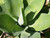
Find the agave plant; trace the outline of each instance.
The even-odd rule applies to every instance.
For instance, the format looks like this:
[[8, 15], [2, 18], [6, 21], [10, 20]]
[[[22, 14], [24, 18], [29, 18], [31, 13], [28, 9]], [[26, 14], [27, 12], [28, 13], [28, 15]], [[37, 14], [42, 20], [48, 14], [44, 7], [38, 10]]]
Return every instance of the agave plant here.
[[15, 38], [41, 38], [40, 31], [47, 30], [45, 29], [50, 28], [50, 11], [47, 6], [46, 8], [45, 5], [45, 0], [0, 0], [0, 32], [1, 30], [0, 36], [2, 33], [3, 32], [4, 32], [11, 36], [16, 36], [13, 38], [17, 37]]

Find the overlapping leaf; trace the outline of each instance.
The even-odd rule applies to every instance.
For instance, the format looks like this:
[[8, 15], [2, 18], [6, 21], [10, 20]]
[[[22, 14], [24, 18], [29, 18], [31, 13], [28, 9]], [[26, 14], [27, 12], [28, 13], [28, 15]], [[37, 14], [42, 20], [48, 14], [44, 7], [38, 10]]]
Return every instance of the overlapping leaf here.
[[18, 34], [15, 33], [22, 31], [24, 29], [22, 28], [18, 25], [17, 24], [11, 17], [6, 14], [0, 14], [0, 30], [5, 31], [3, 32], [8, 32], [11, 36], [13, 33], [14, 36]]
[[30, 37], [28, 38], [41, 38], [40, 33], [36, 32]]
[[28, 5], [25, 10], [25, 16], [26, 16], [31, 12], [35, 13], [35, 14], [31, 20], [30, 21], [34, 19], [34, 18], [39, 12], [42, 8], [44, 4], [45, 0], [27, 0], [28, 4]]
[[50, 14], [41, 14], [34, 24], [31, 26], [37, 31], [41, 31], [46, 29], [50, 27]]
[[3, 10], [4, 13], [9, 14], [16, 22], [17, 18], [19, 18], [20, 13], [23, 7], [23, 0], [4, 0], [4, 4], [2, 5], [1, 6]]
[[21, 33], [21, 38], [28, 38], [30, 35], [31, 34], [24, 31]]
[[[21, 27], [19, 25], [22, 25], [22, 24], [27, 25], [27, 21], [29, 18], [30, 17], [30, 19], [28, 22], [32, 21], [40, 11], [41, 10], [45, 2], [45, 0], [26, 0], [28, 4], [28, 6], [25, 8], [25, 5], [24, 8], [23, 8], [23, 5], [24, 3], [23, 3], [23, 0], [4, 0], [4, 2], [3, 2], [3, 0], [2, 1], [0, 1], [0, 4], [2, 4], [1, 6], [3, 10], [1, 11], [4, 12], [5, 14], [0, 14], [0, 30], [4, 31], [4, 32], [7, 32], [9, 34], [14, 36], [19, 35], [21, 33], [21, 38], [28, 38], [29, 37], [29, 38], [42, 38], [40, 37], [40, 33], [36, 32], [31, 37], [30, 34], [24, 31], [23, 31], [23, 33], [20, 32], [24, 29]], [[33, 23], [33, 25], [31, 27], [33, 27], [36, 31], [41, 31], [44, 30], [50, 27], [50, 12], [48, 14], [41, 14], [37, 20], [35, 21], [35, 23]], [[18, 19], [19, 22], [18, 21], [19, 25], [17, 25], [17, 21], [16, 21], [17, 20], [17, 18], [20, 18]], [[27, 14], [28, 15], [28, 19], [26, 19]], [[29, 15], [31, 13], [31, 15]], [[17, 38], [19, 38], [18, 36]], [[3, 4], [3, 3], [5, 3]], [[23, 8], [23, 9], [22, 8]], [[24, 8], [25, 8], [25, 9]], [[31, 17], [32, 16], [32, 17]], [[15, 21], [16, 21], [16, 22]], [[30, 37], [29, 36], [30, 36]]]
[[10, 5], [9, 0], [4, 0], [4, 4], [1, 5], [3, 13], [9, 14], [11, 10], [10, 7]]
[[12, 8], [12, 12], [14, 12], [10, 14], [13, 14], [15, 16], [19, 17], [21, 10], [22, 12], [23, 4], [23, 0], [10, 0], [11, 2]]

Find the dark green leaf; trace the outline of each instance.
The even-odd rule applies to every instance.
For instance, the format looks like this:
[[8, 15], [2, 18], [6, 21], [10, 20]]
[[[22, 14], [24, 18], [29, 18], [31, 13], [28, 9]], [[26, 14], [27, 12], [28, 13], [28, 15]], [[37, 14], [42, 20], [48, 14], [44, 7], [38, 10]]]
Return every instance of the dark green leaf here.
[[23, 7], [23, 0], [4, 0], [4, 4], [2, 5], [1, 6], [3, 10], [3, 12], [9, 15], [10, 15], [16, 22], [18, 18]]
[[13, 33], [14, 36], [18, 34], [15, 33], [18, 33], [24, 29], [22, 28], [18, 25], [17, 24], [9, 15], [5, 14], [0, 14], [0, 30], [7, 32], [12, 35]]

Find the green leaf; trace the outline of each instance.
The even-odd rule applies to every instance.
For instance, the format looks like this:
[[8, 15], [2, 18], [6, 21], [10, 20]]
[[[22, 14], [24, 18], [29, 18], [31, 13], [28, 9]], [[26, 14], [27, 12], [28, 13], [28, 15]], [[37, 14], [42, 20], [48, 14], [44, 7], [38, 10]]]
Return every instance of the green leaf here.
[[42, 8], [44, 4], [45, 0], [27, 0], [28, 4], [27, 8], [25, 10], [25, 15], [26, 15], [32, 11], [33, 12], [38, 13]]
[[27, 38], [31, 35], [30, 34], [24, 31], [21, 33], [21, 38]]
[[9, 0], [11, 1], [12, 9], [12, 13], [10, 13], [14, 16], [19, 17], [21, 10], [22, 12], [23, 4], [23, 0]]
[[[10, 5], [10, 1], [8, 0], [4, 0], [4, 4], [1, 5], [2, 11], [3, 13], [7, 14], [12, 17], [16, 22], [18, 20], [16, 19], [17, 17], [16, 18], [12, 16], [14, 15], [10, 14], [13, 13], [11, 11], [12, 9]], [[1, 14], [2, 14], [2, 13], [1, 12]]]
[[10, 5], [9, 0], [4, 0], [4, 4], [2, 5], [1, 5], [3, 12], [3, 13], [10, 14], [11, 10], [10, 9]]
[[11, 0], [12, 10], [13, 8], [12, 13], [12, 15], [18, 17], [19, 18], [18, 21], [19, 25], [22, 25], [24, 21], [23, 20], [22, 7], [23, 9], [23, 0]]
[[36, 32], [31, 36], [28, 38], [41, 38], [40, 33]]
[[16, 22], [19, 17], [21, 11], [23, 7], [23, 0], [4, 0], [5, 3], [2, 5], [1, 6], [3, 10], [3, 12], [9, 15], [10, 15]]
[[46, 14], [42, 13], [32, 26], [36, 31], [41, 31], [46, 29], [50, 27], [50, 14]]
[[50, 14], [50, 10], [49, 8], [49, 13], [47, 14]]
[[33, 20], [38, 13], [39, 13], [43, 6], [45, 2], [45, 0], [27, 0], [28, 4], [28, 5], [25, 10], [25, 16], [26, 16], [31, 12], [35, 13], [35, 14], [31, 20]]
[[9, 15], [5, 14], [0, 14], [0, 30], [5, 31], [3, 32], [8, 32], [9, 34], [14, 36], [18, 34], [16, 33], [20, 33], [23, 29], [23, 28], [16, 24], [18, 23], [14, 21]]

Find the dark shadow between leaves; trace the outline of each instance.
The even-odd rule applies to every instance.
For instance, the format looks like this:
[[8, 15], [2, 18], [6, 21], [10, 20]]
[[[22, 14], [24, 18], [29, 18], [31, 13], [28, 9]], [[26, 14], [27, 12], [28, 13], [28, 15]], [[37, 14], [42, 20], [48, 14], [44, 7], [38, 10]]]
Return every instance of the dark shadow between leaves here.
[[43, 13], [48, 14], [49, 10], [48, 6], [44, 6], [40, 12]]
[[45, 34], [41, 33], [41, 38], [46, 36], [45, 35]]
[[0, 37], [1, 35], [1, 34], [4, 32], [0, 30]]
[[[44, 33], [41, 33], [41, 36], [46, 37], [47, 34], [50, 36], [49, 34], [50, 32], [50, 28], [46, 28], [48, 29], [41, 31]], [[47, 33], [47, 32], [48, 32], [49, 33]]]
[[26, 16], [27, 22], [28, 23], [32, 20], [35, 13], [33, 12], [31, 12]]
[[0, 12], [2, 12], [2, 7], [0, 5]]
[[41, 13], [38, 13], [40, 14], [36, 14], [38, 15], [32, 20], [28, 22], [28, 25], [31, 25], [35, 23], [35, 22], [39, 17]]
[[43, 13], [48, 14], [49, 10], [49, 8], [46, 4], [45, 6], [46, 3], [46, 0], [45, 1], [45, 3], [43, 7], [40, 12], [41, 13]]
[[23, 0], [24, 8], [25, 9], [28, 5], [27, 0]]
[[[26, 20], [28, 21], [28, 25], [31, 25], [35, 23], [35, 22], [39, 17], [42, 13], [48, 14], [49, 10], [49, 8], [44, 6], [42, 9], [33, 20], [30, 21], [27, 20], [34, 18], [32, 17], [34, 16], [32, 11], [32, 15], [31, 14], [31, 12], [29, 18], [29, 19]], [[28, 17], [29, 16], [26, 17], [27, 19]], [[32, 16], [31, 18], [30, 16], [31, 16]]]
[[30, 34], [29, 38], [31, 36], [36, 32], [34, 28], [29, 27], [26, 31], [26, 32], [30, 33]]

